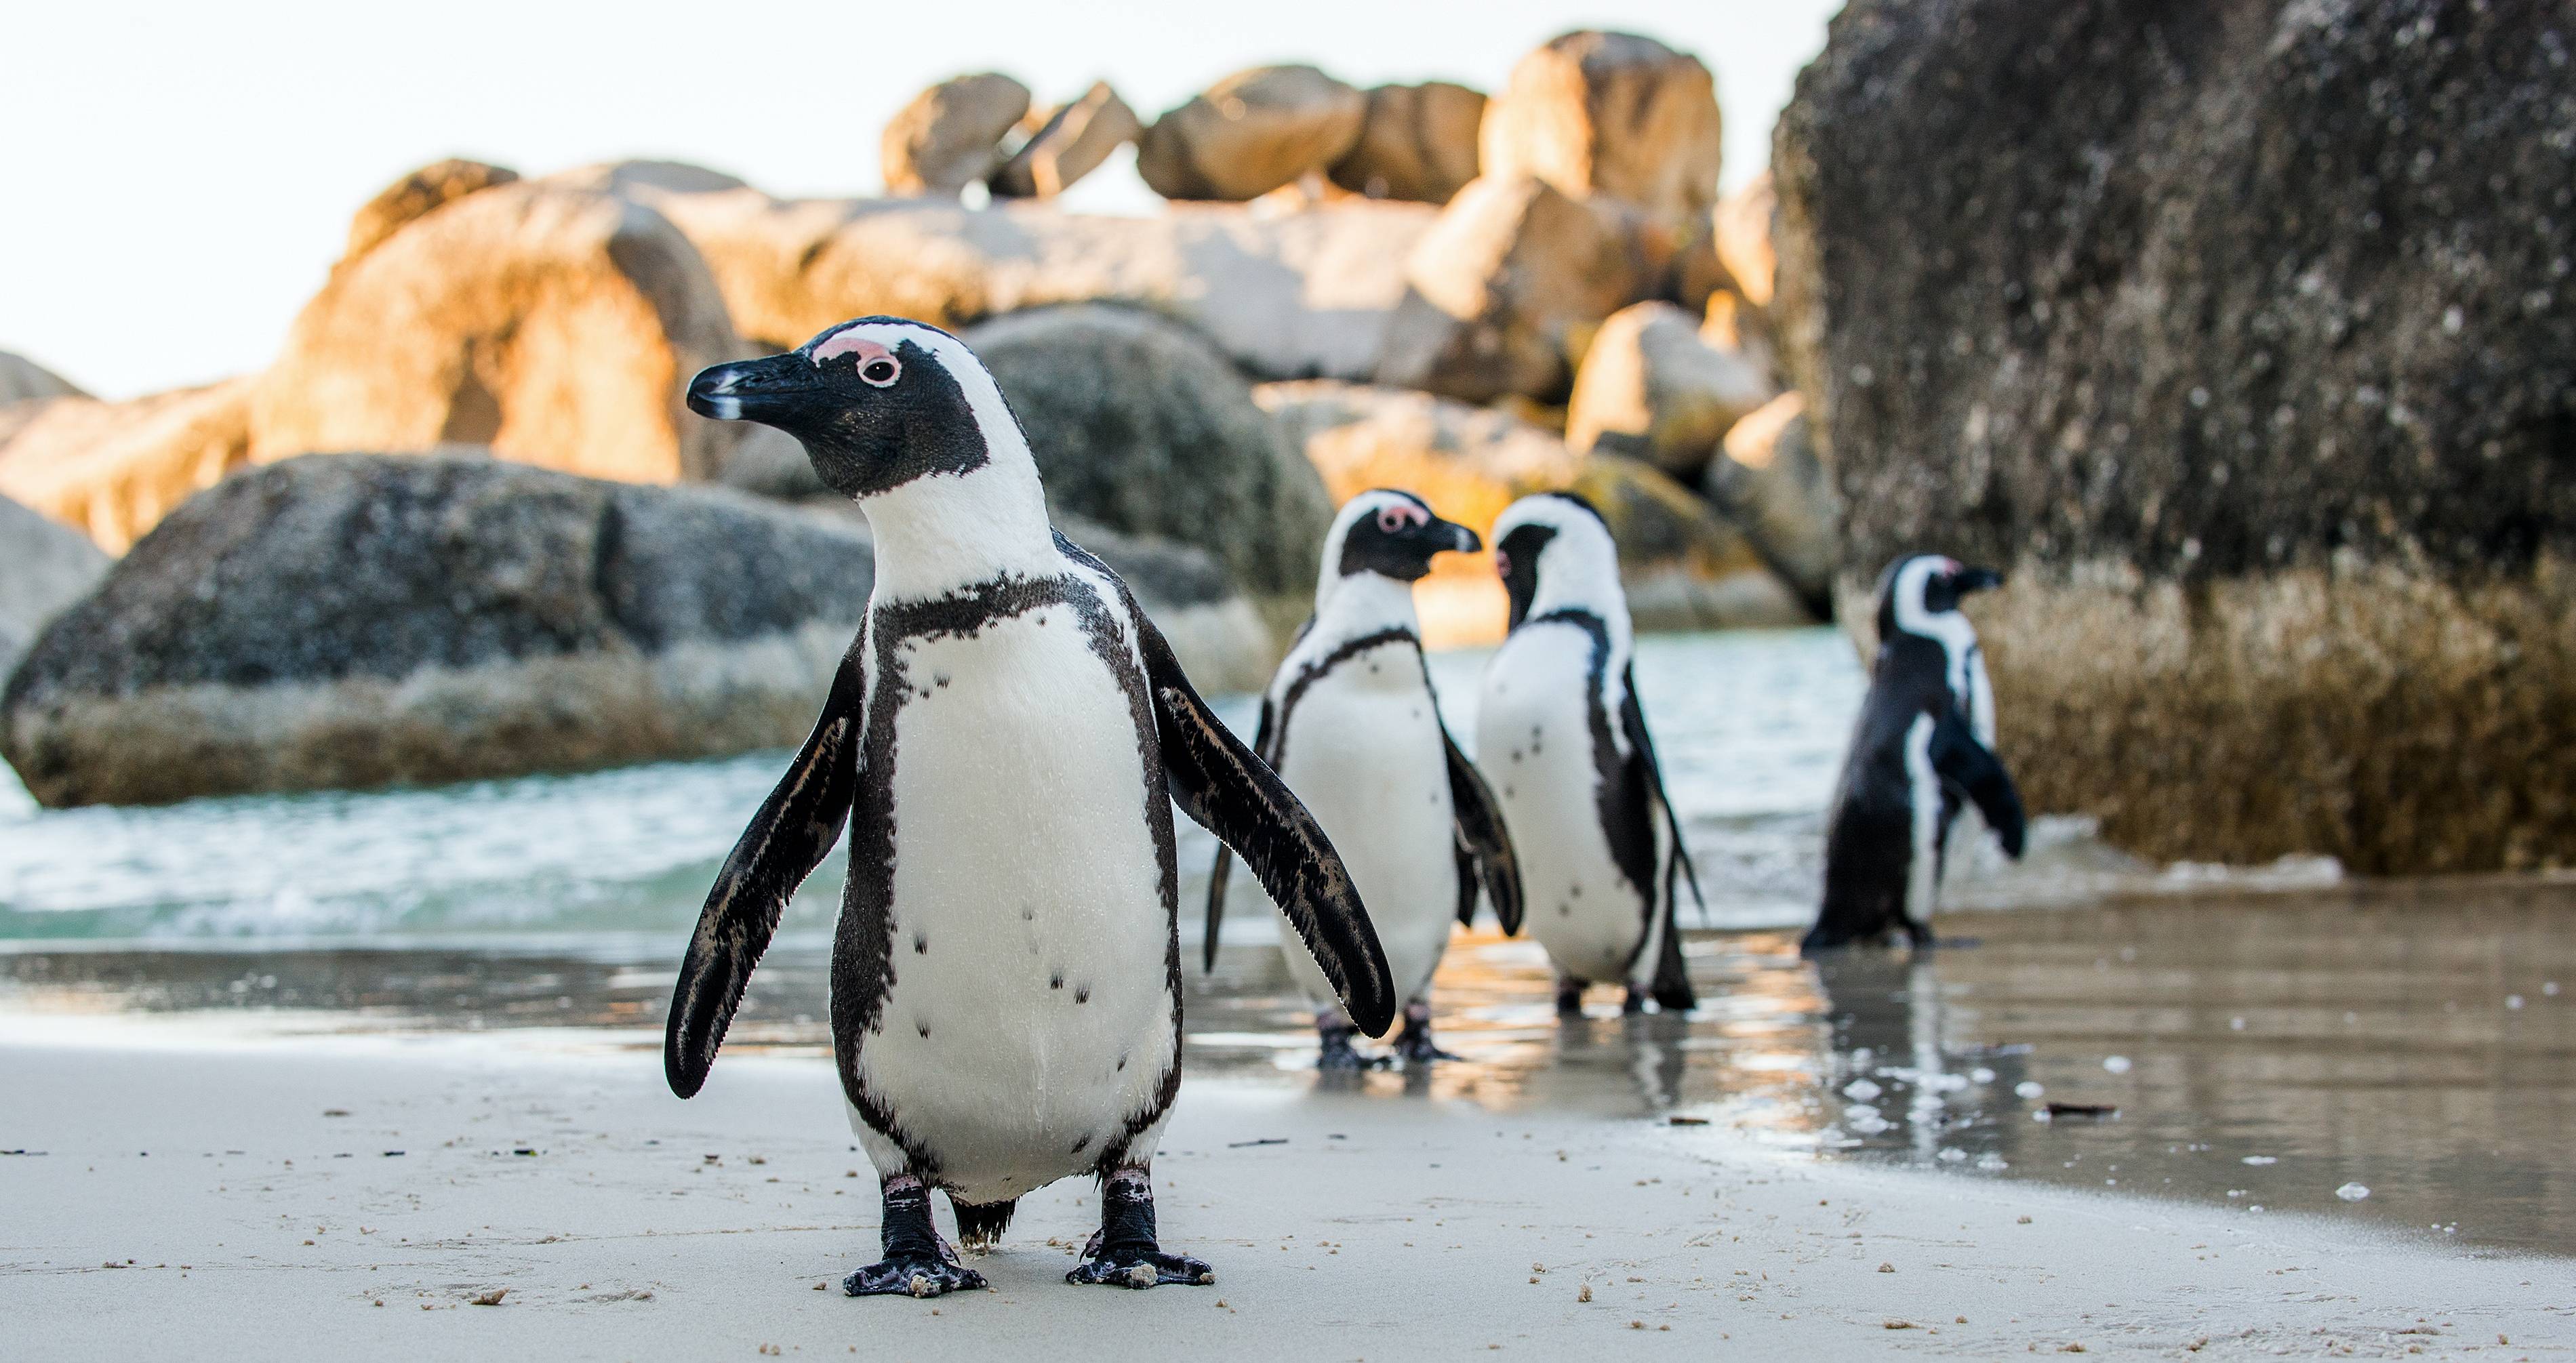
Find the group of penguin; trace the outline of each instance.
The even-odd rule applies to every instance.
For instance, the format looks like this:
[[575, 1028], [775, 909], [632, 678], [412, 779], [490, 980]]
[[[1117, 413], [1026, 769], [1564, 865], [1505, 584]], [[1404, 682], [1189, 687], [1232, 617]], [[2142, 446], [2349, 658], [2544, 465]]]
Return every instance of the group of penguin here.
[[[986, 367], [948, 332], [912, 320], [872, 316], [832, 327], [793, 352], [703, 370], [685, 398], [700, 416], [765, 423], [800, 439], [823, 483], [860, 504], [876, 539], [874, 592], [815, 726], [721, 868], [678, 973], [666, 1037], [665, 1073], [679, 1097], [697, 1094], [788, 899], [848, 827], [850, 867], [831, 956], [831, 1026], [847, 1116], [881, 1183], [883, 1258], [844, 1279], [847, 1293], [933, 1295], [984, 1284], [934, 1224], [931, 1190], [946, 1192], [965, 1247], [993, 1245], [1021, 1196], [1069, 1175], [1098, 1179], [1103, 1219], [1068, 1281], [1135, 1287], [1213, 1282], [1207, 1263], [1160, 1248], [1149, 1168], [1180, 1082], [1182, 982], [1174, 806], [1218, 836], [1205, 913], [1209, 965], [1237, 858], [1283, 923], [1282, 954], [1314, 1006], [1325, 1068], [1366, 1065], [1352, 1039], [1402, 1026], [1392, 1050], [1407, 1065], [1439, 1060], [1427, 991], [1454, 922], [1472, 921], [1481, 895], [1507, 933], [1527, 927], [1556, 964], [1560, 1010], [1578, 1009], [1586, 984], [1621, 983], [1628, 1009], [1694, 1007], [1676, 924], [1680, 886], [1697, 886], [1635, 687], [1632, 632], [1610, 527], [1581, 498], [1550, 492], [1515, 502], [1492, 527], [1511, 628], [1482, 680], [1472, 762], [1444, 727], [1419, 639], [1411, 591], [1439, 553], [1481, 550], [1480, 538], [1404, 491], [1370, 490], [1343, 505], [1325, 541], [1314, 614], [1266, 690], [1250, 746], [1219, 721], [1117, 574], [1053, 529], [1027, 437]], [[1944, 558], [1916, 555], [1892, 565], [1880, 588], [1880, 659], [1828, 825], [1825, 907], [1807, 945], [1824, 949], [1903, 930], [1920, 945], [1951, 822], [1968, 799], [2018, 856], [2022, 813], [1992, 746], [1992, 692], [1959, 598], [1997, 579]]]

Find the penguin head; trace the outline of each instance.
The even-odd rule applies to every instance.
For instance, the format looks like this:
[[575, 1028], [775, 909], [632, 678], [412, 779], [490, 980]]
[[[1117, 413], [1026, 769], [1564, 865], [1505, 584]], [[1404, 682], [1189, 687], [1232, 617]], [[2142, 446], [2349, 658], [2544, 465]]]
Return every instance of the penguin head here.
[[758, 422], [787, 432], [802, 442], [822, 483], [857, 500], [930, 476], [968, 474], [1010, 451], [1027, 447], [992, 375], [961, 341], [934, 326], [902, 318], [868, 317], [836, 325], [789, 353], [709, 367], [692, 379], [685, 396], [690, 409], [709, 418]]
[[1495, 523], [1496, 565], [1510, 601], [1510, 627], [1517, 628], [1529, 617], [1543, 590], [1553, 605], [1581, 606], [1605, 615], [1615, 611], [1624, 617], [1624, 594], [1619, 577], [1616, 542], [1603, 518], [1587, 499], [1570, 492], [1549, 492], [1526, 497], [1512, 504]]
[[1367, 572], [1410, 584], [1428, 574], [1433, 556], [1445, 552], [1473, 552], [1482, 548], [1482, 541], [1470, 528], [1439, 518], [1421, 498], [1405, 491], [1373, 488], [1351, 499], [1338, 513], [1324, 543], [1322, 593], [1327, 595], [1337, 582]]
[[1922, 554], [1899, 557], [1883, 572], [1878, 588], [1877, 628], [1882, 639], [1899, 632], [1944, 638], [1965, 623], [1957, 614], [1960, 603], [1967, 595], [2002, 585], [2003, 575], [1992, 569], [1966, 566], [1943, 555]]

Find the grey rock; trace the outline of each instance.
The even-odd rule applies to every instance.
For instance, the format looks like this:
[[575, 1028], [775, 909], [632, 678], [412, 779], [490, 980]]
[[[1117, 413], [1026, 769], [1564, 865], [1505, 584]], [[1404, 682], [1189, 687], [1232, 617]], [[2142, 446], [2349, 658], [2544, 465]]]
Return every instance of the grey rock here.
[[33, 400], [64, 396], [86, 396], [77, 386], [28, 359], [12, 353], [0, 351], [0, 407]]
[[344, 262], [358, 258], [410, 222], [446, 204], [476, 192], [520, 179], [518, 173], [505, 167], [453, 157], [415, 170], [381, 191], [353, 216], [343, 257]]
[[1333, 510], [1320, 478], [1254, 401], [1250, 386], [1204, 335], [1153, 314], [1109, 305], [1085, 304], [1013, 314], [973, 328], [963, 337], [992, 371], [1030, 437], [1055, 512], [1088, 519], [1124, 534], [1156, 536], [1196, 545], [1214, 556], [1253, 598], [1311, 600], [1319, 545]]
[[1348, 153], [1359, 138], [1367, 101], [1358, 91], [1309, 65], [1255, 67], [1232, 74], [1158, 119], [1139, 136], [1138, 174], [1160, 195], [1179, 200], [1248, 200], [1326, 169]]
[[38, 799], [50, 805], [165, 801], [206, 794], [435, 782], [724, 753], [800, 742], [862, 615], [873, 572], [864, 535], [724, 489], [623, 485], [479, 458], [341, 455], [302, 458], [242, 473], [190, 500], [135, 546], [96, 590], [45, 628], [0, 697], [0, 748]]
[[989, 72], [954, 77], [923, 90], [890, 120], [882, 135], [881, 166], [889, 194], [954, 196], [969, 183], [987, 178], [1001, 162], [1001, 142], [1028, 112], [1032, 94], [1022, 83], [1007, 76]]
[[2565, 475], [2576, 440], [2576, 320], [2567, 273], [2576, 254], [2576, 28], [2565, 5], [2251, 0], [1899, 3], [1853, 0], [1782, 118], [1773, 159], [1780, 202], [1778, 318], [1845, 508], [1844, 597], [1899, 551], [1936, 549], [2010, 568], [2012, 585], [1977, 606], [2010, 762], [2034, 808], [2097, 814], [2106, 838], [2149, 856], [2244, 862], [2323, 853], [2370, 874], [2576, 865], [2576, 632], [2576, 482]]
[[1478, 133], [1488, 101], [1483, 93], [1451, 82], [1429, 82], [1417, 85], [1383, 85], [1368, 90], [1360, 136], [1349, 151], [1329, 168], [1329, 178], [1341, 188], [1370, 197], [1444, 204], [1480, 173]]
[[1701, 486], [1706, 497], [1750, 539], [1755, 549], [1819, 619], [1832, 617], [1834, 584], [1842, 553], [1838, 533], [1839, 505], [1830, 475], [1811, 440], [1801, 394], [1786, 393], [1735, 423], [1725, 437], [1723, 450], [1708, 466]]
[[1776, 396], [1764, 367], [1737, 349], [1717, 344], [1702, 331], [1700, 320], [1672, 304], [1658, 301], [1633, 304], [1604, 320], [1582, 360], [1569, 403], [1567, 441], [1578, 453], [1611, 452], [1642, 458], [1680, 479], [1696, 479], [1734, 424]]
[[1486, 176], [1535, 175], [1574, 197], [1605, 196], [1623, 201], [1670, 225], [1704, 226], [1716, 196], [1722, 153], [1722, 123], [1712, 75], [1698, 59], [1641, 35], [1587, 30], [1563, 34], [1517, 62], [1503, 91], [1494, 97], [1481, 126], [1481, 163]]
[[4, 683], [27, 646], [50, 619], [94, 588], [107, 572], [112, 560], [80, 533], [0, 495], [0, 683]]
[[1004, 198], [1053, 198], [1103, 163], [1117, 148], [1136, 140], [1142, 125], [1133, 111], [1105, 82], [1095, 83], [1081, 99], [1023, 121], [1030, 135], [989, 178], [991, 193]]

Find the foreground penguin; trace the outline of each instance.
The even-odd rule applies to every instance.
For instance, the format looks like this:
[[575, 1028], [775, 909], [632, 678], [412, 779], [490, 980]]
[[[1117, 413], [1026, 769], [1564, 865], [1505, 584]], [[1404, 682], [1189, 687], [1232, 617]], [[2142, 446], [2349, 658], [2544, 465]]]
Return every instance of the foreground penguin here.
[[1973, 626], [1957, 607], [1966, 594], [2000, 585], [2000, 575], [1933, 554], [1895, 560], [1880, 579], [1876, 619], [1880, 645], [1848, 757], [1837, 785], [1828, 820], [1822, 910], [1802, 946], [1807, 953], [1881, 939], [1901, 927], [1915, 946], [1928, 946], [1950, 829], [1965, 800], [1973, 801], [2009, 856], [2020, 857], [2025, 833], [2024, 811], [2010, 777], [1992, 750], [1995, 728], [1992, 690]]
[[1214, 718], [1117, 576], [1052, 530], [1028, 444], [990, 374], [960, 341], [924, 323], [871, 317], [832, 328], [792, 353], [707, 369], [693, 380], [686, 400], [701, 415], [775, 425], [800, 439], [823, 483], [860, 502], [875, 533], [875, 584], [864, 628], [843, 661], [817, 725], [722, 867], [680, 970], [666, 1037], [666, 1075], [680, 1097], [697, 1093], [786, 900], [850, 822], [850, 866], [831, 962], [831, 1017], [838, 1071], [855, 1133], [882, 1180], [884, 1259], [847, 1277], [847, 1292], [930, 1295], [983, 1284], [935, 1231], [928, 1192], [946, 1190], [968, 1246], [990, 1245], [1008, 1224], [1016, 1199], [1059, 1178], [1088, 1172], [1101, 1182], [1102, 1225], [1069, 1281], [1140, 1287], [1213, 1281], [1207, 1264], [1160, 1250], [1149, 1167], [1179, 1082], [1181, 1001], [1173, 801], [1237, 849], [1285, 909], [1354, 1019], [1382, 1030], [1395, 1010], [1383, 955], [1350, 878], [1320, 828], [1285, 786]]
[[[1280, 667], [1263, 700], [1254, 748], [1307, 803], [1342, 855], [1369, 906], [1405, 1018], [1395, 1052], [1409, 1063], [1452, 1058], [1432, 1040], [1428, 991], [1452, 924], [1472, 921], [1480, 881], [1506, 934], [1519, 930], [1522, 900], [1512, 847], [1486, 788], [1441, 722], [1418, 636], [1412, 589], [1439, 552], [1473, 552], [1482, 546], [1471, 529], [1437, 518], [1417, 496], [1372, 489], [1343, 506], [1326, 537], [1314, 617]], [[1372, 1035], [1384, 1029], [1342, 1011], [1317, 957], [1283, 937], [1281, 946], [1292, 974], [1316, 1006], [1323, 1069], [1358, 1068], [1363, 1062], [1351, 1043], [1355, 1021]], [[1232, 856], [1221, 846], [1212, 872], [1207, 909], [1204, 964], [1214, 966]]]
[[1559, 1012], [1577, 1012], [1587, 983], [1623, 982], [1629, 1012], [1651, 997], [1664, 1011], [1686, 1011], [1697, 1002], [1685, 972], [1676, 923], [1679, 882], [1686, 877], [1699, 894], [1634, 686], [1631, 627], [1611, 532], [1591, 505], [1573, 494], [1547, 493], [1516, 501], [1496, 523], [1497, 565], [1508, 594], [1510, 633], [1484, 672], [1478, 720], [1478, 763], [1495, 791], [1520, 856], [1532, 934], [1545, 946], [1557, 970]]

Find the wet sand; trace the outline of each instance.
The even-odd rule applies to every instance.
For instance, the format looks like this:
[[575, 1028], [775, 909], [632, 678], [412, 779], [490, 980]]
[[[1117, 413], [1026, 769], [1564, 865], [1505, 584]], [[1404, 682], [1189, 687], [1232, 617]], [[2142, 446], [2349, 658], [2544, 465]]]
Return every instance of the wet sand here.
[[2576, 1345], [2576, 1283], [2567, 1263], [2404, 1244], [2287, 1214], [2255, 1218], [2167, 1203], [1816, 1160], [1730, 1132], [1427, 1097], [1403, 1101], [1222, 1077], [1191, 1081], [1157, 1167], [1164, 1237], [1217, 1266], [1213, 1288], [1077, 1289], [1060, 1280], [1096, 1211], [1080, 1183], [1032, 1196], [1001, 1250], [977, 1263], [995, 1290], [932, 1301], [842, 1298], [836, 1279], [875, 1255], [874, 1188], [846, 1137], [829, 1068], [817, 1058], [728, 1055], [701, 1098], [684, 1105], [662, 1089], [656, 1058], [612, 1047], [568, 1052], [569, 1035], [205, 1041], [160, 1026], [19, 1018], [0, 1056], [12, 1155], [0, 1158], [0, 1297], [14, 1356], [119, 1359], [171, 1352], [313, 1357], [864, 1355], [904, 1358], [1135, 1355], [1322, 1359], [1623, 1354], [1678, 1357], [1737, 1347], [1756, 1357], [2055, 1352], [2260, 1355], [2537, 1357]]
[[[1543, 959], [1528, 943], [1461, 937], [1444, 966], [1437, 994], [1444, 1043], [1466, 1058], [1432, 1073], [1368, 1075], [1361, 1091], [1395, 1105], [1425, 1096], [1515, 1114], [1628, 1124], [1682, 1115], [1782, 1151], [1934, 1170], [1956, 1178], [2147, 1193], [2250, 1218], [2303, 1210], [2429, 1242], [2565, 1253], [2576, 1204], [2576, 938], [2576, 885], [2502, 880], [2344, 886], [2321, 892], [2129, 901], [2079, 909], [1952, 914], [1942, 924], [1954, 944], [1927, 957], [1857, 952], [1819, 964], [1800, 961], [1789, 933], [1693, 934], [1686, 948], [1704, 1003], [1691, 1018], [1621, 1018], [1605, 992], [1585, 1020], [1559, 1025]], [[676, 938], [646, 936], [324, 947], [61, 947], [0, 952], [0, 1044], [22, 1030], [115, 1013], [191, 1033], [364, 1036], [545, 1029], [575, 1044], [657, 1051]], [[1271, 948], [1230, 946], [1212, 978], [1191, 974], [1189, 1073], [1304, 1093], [1311, 1085], [1312, 1034]], [[729, 1053], [824, 1054], [823, 940], [807, 934], [781, 940], [757, 974]], [[2052, 1103], [2116, 1109], [2040, 1122]]]

